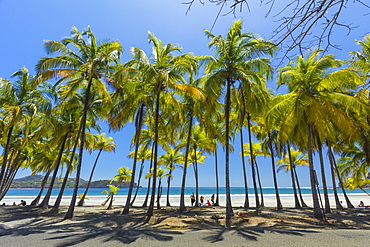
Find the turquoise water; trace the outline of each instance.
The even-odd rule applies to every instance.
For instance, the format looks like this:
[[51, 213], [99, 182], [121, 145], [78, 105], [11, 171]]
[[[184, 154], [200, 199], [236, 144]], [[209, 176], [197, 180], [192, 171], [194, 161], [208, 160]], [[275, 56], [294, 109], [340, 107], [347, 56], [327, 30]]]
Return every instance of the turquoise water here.
[[[6, 195], [6, 197], [30, 197], [35, 196], [39, 193], [39, 189], [10, 189]], [[199, 187], [199, 195], [210, 195], [216, 193], [216, 187]], [[87, 196], [106, 196], [101, 192], [107, 189], [99, 188], [90, 188]], [[244, 196], [244, 187], [231, 187], [231, 194], [234, 196]], [[286, 196], [294, 194], [292, 188], [279, 188], [279, 192], [282, 196], [286, 195]], [[174, 187], [170, 189], [170, 196], [176, 197], [180, 195], [181, 189], [180, 187]], [[263, 192], [265, 196], [274, 196], [275, 194], [274, 188], [263, 188]], [[189, 195], [193, 192], [195, 192], [195, 187], [188, 187], [185, 191], [185, 195]], [[352, 191], [346, 190], [346, 192], [351, 194], [355, 193], [357, 194], [364, 195], [364, 192], [358, 189]], [[118, 193], [118, 195], [126, 195], [129, 189], [125, 188], [121, 188]], [[138, 194], [140, 196], [146, 195], [147, 189], [145, 188], [140, 188]], [[311, 189], [307, 188], [301, 188], [302, 194], [311, 194]], [[71, 189], [66, 189], [64, 195], [67, 196], [71, 196], [74, 190], [70, 188]], [[54, 189], [51, 196], [57, 196], [59, 192], [59, 189]], [[225, 194], [225, 188], [221, 187], [219, 190], [219, 194]], [[163, 195], [167, 194], [167, 189], [163, 187], [162, 193]], [[254, 192], [253, 189], [249, 188], [249, 194], [253, 196]], [[333, 189], [328, 189], [329, 194], [333, 194]], [[83, 193], [85, 189], [80, 189], [78, 193]], [[370, 192], [370, 189], [367, 189], [367, 192]], [[46, 195], [46, 189], [43, 194]], [[341, 190], [338, 190], [338, 193], [341, 193]]]

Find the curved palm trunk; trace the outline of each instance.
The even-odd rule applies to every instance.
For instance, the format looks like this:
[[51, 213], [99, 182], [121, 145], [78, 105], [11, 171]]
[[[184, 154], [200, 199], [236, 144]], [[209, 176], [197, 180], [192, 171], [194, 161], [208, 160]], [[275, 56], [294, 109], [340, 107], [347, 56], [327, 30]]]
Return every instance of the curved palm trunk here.
[[[167, 182], [167, 199], [166, 206], [171, 206], [170, 203], [170, 199], [169, 201], [170, 195], [170, 185], [171, 177], [173, 169], [170, 168], [169, 174]], [[172, 163], [171, 166], [173, 167]]]
[[228, 77], [227, 82], [227, 86], [225, 104], [225, 116], [226, 126], [225, 131], [226, 141], [225, 168], [225, 172], [226, 200], [226, 227], [229, 228], [231, 227], [231, 217], [234, 215], [232, 207], [231, 199], [230, 184], [229, 163], [229, 154], [230, 150], [229, 143], [230, 132], [229, 128], [230, 108], [231, 101], [230, 100], [230, 95], [231, 81]]
[[271, 161], [273, 176], [274, 185], [275, 193], [276, 197], [277, 209], [280, 210], [283, 208], [280, 198], [277, 181], [276, 168], [275, 161], [274, 157], [275, 157], [273, 148], [272, 146], [270, 133], [268, 133], [268, 138], [269, 138], [268, 142], [268, 146], [270, 150], [271, 157]]
[[334, 196], [337, 210], [338, 209], [343, 209], [343, 207], [341, 203], [340, 202], [337, 191], [337, 186], [335, 178], [334, 170], [335, 170], [333, 162], [334, 157], [331, 150], [331, 148], [327, 143], [328, 148], [328, 152], [330, 165], [331, 169], [330, 168], [331, 173], [331, 177], [332, 181]]
[[240, 134], [241, 152], [241, 156], [243, 172], [244, 185], [245, 195], [244, 208], [249, 208], [249, 199], [248, 188], [247, 179], [246, 168], [244, 154], [243, 139], [243, 135], [242, 126], [241, 126], [240, 130]]
[[141, 164], [138, 178], [138, 182], [136, 188], [135, 194], [130, 204], [130, 206], [134, 206], [133, 205], [136, 199], [138, 192], [138, 191], [140, 187], [141, 178], [143, 173], [144, 167], [144, 159], [143, 159]]
[[295, 207], [296, 208], [301, 208], [298, 197], [297, 192], [295, 181], [294, 172], [294, 168], [293, 170], [294, 165], [291, 154], [290, 146], [288, 142], [287, 146], [289, 159], [290, 165], [290, 170], [292, 185], [294, 195]]
[[[335, 159], [333, 159], [333, 162], [334, 168], [336, 172], [336, 174], [338, 178], [339, 182], [343, 195], [345, 198], [346, 203], [348, 208], [354, 208], [353, 204], [351, 202], [348, 197], [344, 187], [343, 184], [342, 180], [341, 175], [338, 170]], [[334, 157], [333, 153], [332, 156]], [[330, 150], [331, 152], [331, 149]]]
[[90, 78], [87, 86], [84, 105], [83, 114], [81, 121], [80, 128], [81, 135], [80, 138], [80, 145], [79, 150], [78, 163], [76, 171], [76, 176], [74, 188], [72, 198], [67, 212], [65, 216], [64, 215], [64, 219], [69, 219], [73, 217], [76, 202], [77, 198], [79, 183], [82, 164], [83, 153], [84, 149], [85, 137], [85, 132], [87, 116], [89, 99], [90, 99], [90, 94], [92, 83], [92, 78]]
[[294, 175], [297, 186], [299, 197], [301, 202], [301, 206], [304, 207], [308, 207], [305, 203], [303, 199], [302, 193], [300, 187], [298, 176], [296, 171], [296, 167], [293, 168], [294, 172]]
[[162, 184], [161, 186], [162, 181], [160, 177], [158, 184], [157, 195], [157, 208], [158, 210], [161, 209], [160, 203], [161, 193], [162, 188], [161, 190], [161, 188]]
[[263, 207], [264, 207], [264, 202], [263, 191], [260, 177], [259, 168], [257, 163], [255, 159], [254, 158], [254, 163], [256, 168], [257, 178], [260, 191], [261, 199], [261, 201], [260, 206]]
[[0, 196], [1, 194], [0, 200], [2, 200], [5, 195], [3, 192], [5, 185], [5, 172], [7, 165], [9, 152], [10, 150], [10, 146], [11, 138], [14, 126], [12, 125], [9, 129], [7, 135], [7, 139], [3, 154], [2, 167], [0, 174]]
[[2, 193], [0, 197], [0, 202], [2, 199], [7, 193], [18, 171], [21, 166], [22, 162], [26, 159], [20, 159], [20, 156], [22, 152], [23, 151], [19, 150], [14, 152], [13, 151], [13, 155], [15, 152], [17, 153], [13, 161], [12, 157], [8, 163], [10, 167], [7, 169], [3, 183]]
[[330, 205], [328, 193], [326, 179], [324, 163], [322, 148], [322, 144], [319, 137], [317, 133], [316, 132], [316, 137], [318, 148], [320, 164], [322, 181], [324, 194], [325, 208], [325, 213], [329, 213], [331, 212], [330, 207]]
[[30, 206], [38, 206], [39, 202], [45, 187], [50, 174], [52, 170], [53, 169], [48, 169], [42, 181], [40, 191], [36, 198], [31, 202]]
[[312, 142], [312, 135], [313, 133], [312, 126], [309, 122], [308, 127], [308, 155], [309, 161], [310, 181], [312, 193], [313, 207], [313, 209], [314, 217], [320, 220], [324, 220], [324, 215], [322, 210], [320, 206], [319, 200], [316, 188], [317, 183], [316, 178], [315, 170], [314, 169], [313, 158], [312, 149], [313, 151]]
[[[149, 197], [151, 185], [151, 177], [149, 177], [147, 185], [147, 191], [145, 199], [143, 203], [143, 206], [141, 207], [147, 207], [147, 205]], [[154, 142], [152, 148], [151, 157], [149, 171], [151, 171], [153, 166], [153, 162], [154, 148]]]
[[256, 173], [253, 156], [254, 153], [253, 152], [251, 132], [250, 121], [250, 116], [248, 113], [247, 118], [249, 139], [249, 143], [251, 160], [252, 178], [254, 190], [255, 200], [256, 208], [256, 212], [258, 213], [260, 206], [258, 192], [257, 188]]
[[147, 213], [146, 214], [146, 218], [145, 223], [149, 222], [153, 214], [155, 197], [156, 182], [157, 174], [158, 153], [158, 131], [159, 121], [160, 95], [161, 91], [162, 83], [159, 83], [157, 86], [156, 104], [155, 109], [155, 130], [154, 145], [153, 174], [152, 189], [152, 193]]
[[82, 206], [84, 205], [84, 201], [90, 187], [90, 186], [93, 176], [97, 163], [101, 154], [103, 150], [103, 148], [102, 147], [99, 151], [94, 163], [93, 167], [91, 171], [87, 186], [86, 187], [85, 191], [82, 196], [77, 205], [78, 206]]
[[107, 208], [107, 210], [113, 209], [112, 208], [114, 198], [114, 194], [112, 193], [111, 192], [109, 199], [110, 199], [109, 204]]
[[195, 188], [196, 192], [196, 202], [195, 200], [196, 207], [201, 205], [200, 204], [199, 197], [200, 199], [199, 190], [199, 181], [198, 170], [198, 166], [196, 152], [197, 151], [195, 147], [194, 150], [195, 154], [194, 155], [195, 157], [193, 161], [194, 174], [195, 178], [196, 190]]
[[59, 152], [56, 162], [52, 178], [50, 182], [48, 190], [43, 200], [39, 206], [40, 207], [45, 209], [49, 207], [48, 206], [51, 194], [59, 168], [61, 160], [65, 145], [68, 135], [68, 133], [66, 133], [63, 139]]
[[144, 109], [145, 105], [143, 104], [141, 104], [140, 109], [138, 115], [139, 120], [136, 126], [135, 137], [135, 148], [133, 165], [132, 174], [129, 189], [126, 200], [126, 203], [124, 208], [122, 212], [122, 214], [128, 214], [129, 212], [130, 205], [132, 193], [134, 185], [134, 183], [136, 172], [137, 156], [138, 154], [140, 137], [142, 125]]
[[219, 206], [219, 186], [218, 169], [218, 163], [217, 152], [217, 148], [216, 146], [215, 157], [215, 169], [216, 185], [216, 200], [214, 206]]
[[184, 212], [186, 210], [185, 203], [185, 192], [186, 178], [187, 172], [188, 160], [190, 145], [191, 135], [192, 133], [193, 117], [191, 112], [189, 115], [189, 127], [188, 131], [186, 149], [185, 154], [184, 167], [183, 171], [182, 182], [180, 198], [180, 206], [179, 210], [180, 212]]
[[59, 212], [59, 208], [64, 192], [66, 185], [66, 184], [68, 180], [69, 173], [70, 173], [72, 168], [72, 164], [71, 163], [68, 167], [66, 172], [57, 198], [51, 211], [50, 212], [51, 214], [55, 214]]

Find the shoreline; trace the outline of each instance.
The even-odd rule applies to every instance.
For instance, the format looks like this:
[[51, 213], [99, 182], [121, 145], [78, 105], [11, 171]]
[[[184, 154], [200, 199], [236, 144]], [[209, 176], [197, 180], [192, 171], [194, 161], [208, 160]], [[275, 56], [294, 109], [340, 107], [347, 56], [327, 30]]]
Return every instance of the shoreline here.
[[[3, 200], [1, 200], [1, 204], [11, 205], [14, 203], [19, 204], [21, 200], [25, 200], [29, 205], [36, 196], [26, 196], [18, 195], [16, 196], [5, 196]], [[360, 201], [364, 201], [365, 205], [370, 205], [370, 196], [365, 194], [361, 195], [357, 194], [347, 194], [353, 206], [357, 207]], [[98, 206], [105, 200], [106, 196], [105, 194], [100, 196], [87, 196], [88, 200], [85, 200], [85, 206]], [[294, 198], [292, 195], [284, 194], [279, 196], [283, 207], [292, 208], [294, 207]], [[244, 195], [231, 195], [232, 207], [243, 207], [245, 198]], [[275, 195], [269, 194], [264, 196], [264, 206], [272, 208], [276, 206], [276, 199]], [[124, 206], [126, 202], [126, 195], [116, 195], [113, 204], [115, 206]], [[170, 204], [173, 206], [179, 206], [180, 195], [170, 195]], [[304, 194], [303, 199], [309, 208], [313, 206], [311, 194]], [[139, 207], [143, 204], [145, 197], [144, 195], [138, 195], [133, 206]], [[61, 203], [64, 206], [69, 205], [72, 196], [64, 196]], [[330, 206], [335, 209], [335, 200], [333, 194], [329, 194]], [[254, 195], [249, 195], [249, 202], [251, 207], [255, 207], [255, 200]], [[226, 195], [220, 195], [219, 202], [220, 200], [220, 206], [225, 206]], [[165, 195], [161, 196], [160, 203], [162, 206], [166, 205], [167, 200]], [[346, 204], [343, 196], [339, 194], [339, 200], [342, 201], [342, 205], [346, 208]], [[57, 197], [58, 196], [51, 196], [49, 204], [52, 206]], [[186, 206], [190, 206], [190, 200], [189, 196], [185, 196], [185, 202]], [[204, 195], [205, 201], [210, 200], [211, 195]], [[324, 202], [323, 195], [321, 196], [323, 204]], [[43, 199], [43, 196], [40, 201]]]

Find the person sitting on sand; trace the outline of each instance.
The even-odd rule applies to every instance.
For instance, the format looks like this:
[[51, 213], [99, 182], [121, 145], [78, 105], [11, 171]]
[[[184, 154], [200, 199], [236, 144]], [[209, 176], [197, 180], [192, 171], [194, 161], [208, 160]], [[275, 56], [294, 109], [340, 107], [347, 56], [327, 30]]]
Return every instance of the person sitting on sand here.
[[204, 201], [204, 197], [202, 196], [200, 196], [200, 205], [203, 205]]
[[195, 202], [195, 197], [194, 192], [190, 195], [191, 203], [192, 208]]
[[211, 204], [209, 200], [207, 200], [207, 202], [202, 206], [211, 206]]
[[215, 199], [215, 195], [213, 194], [212, 193], [211, 200], [213, 206], [215, 204], [214, 199]]
[[20, 206], [26, 206], [26, 201], [22, 200], [21, 199], [21, 203], [17, 205]]
[[16, 202], [13, 202], [13, 206], [16, 206]]
[[357, 206], [361, 207], [365, 207], [364, 203], [362, 202], [364, 201], [360, 201], [360, 204]]

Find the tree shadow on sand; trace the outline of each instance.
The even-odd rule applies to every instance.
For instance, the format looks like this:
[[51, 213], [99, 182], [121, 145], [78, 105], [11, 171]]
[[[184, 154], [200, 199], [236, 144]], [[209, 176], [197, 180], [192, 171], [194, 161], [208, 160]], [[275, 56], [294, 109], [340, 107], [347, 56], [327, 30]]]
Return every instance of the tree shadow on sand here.
[[[0, 224], [0, 237], [9, 236], [17, 237], [18, 236], [27, 236], [41, 234], [43, 241], [48, 241], [54, 246], [62, 247], [71, 246], [75, 246], [85, 242], [93, 240], [97, 242], [106, 243], [112, 241], [117, 241], [125, 244], [129, 244], [134, 242], [141, 238], [148, 240], [154, 240], [164, 242], [172, 241], [175, 235], [184, 234], [174, 230], [165, 230], [157, 228], [153, 225], [143, 225], [141, 218], [137, 217], [133, 219], [131, 216], [120, 215], [119, 213], [113, 213], [99, 214], [89, 213], [75, 216], [73, 220], [69, 220], [63, 221], [61, 213], [50, 217], [47, 212], [41, 213], [33, 209], [33, 214], [29, 215], [23, 208], [18, 214], [14, 210], [12, 215], [1, 217], [2, 222], [9, 224], [7, 226]], [[48, 217], [41, 217], [46, 215]]]

